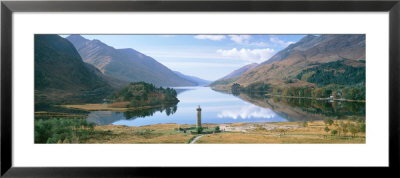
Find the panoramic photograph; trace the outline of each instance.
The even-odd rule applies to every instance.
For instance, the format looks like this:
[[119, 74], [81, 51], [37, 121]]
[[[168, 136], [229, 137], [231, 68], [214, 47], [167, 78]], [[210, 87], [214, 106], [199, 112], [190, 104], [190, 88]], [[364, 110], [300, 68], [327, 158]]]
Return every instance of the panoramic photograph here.
[[34, 143], [39, 144], [297, 144], [366, 144], [366, 34], [151, 34], [120, 34], [35, 34], [34, 39]]

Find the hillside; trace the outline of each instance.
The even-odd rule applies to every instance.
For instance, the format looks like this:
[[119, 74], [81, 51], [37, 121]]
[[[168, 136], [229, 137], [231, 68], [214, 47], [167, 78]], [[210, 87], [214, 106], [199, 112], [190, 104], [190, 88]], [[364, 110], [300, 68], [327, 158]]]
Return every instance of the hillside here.
[[191, 81], [195, 82], [198, 86], [203, 86], [208, 84], [212, 82], [207, 80], [206, 80], [193, 76], [182, 74], [181, 72], [175, 71], [174, 71], [176, 74], [182, 78], [184, 78]]
[[[322, 35], [318, 36], [308, 35], [296, 43], [290, 45], [256, 67], [242, 74], [241, 76], [229, 81], [225, 81], [214, 86], [215, 89], [228, 90], [233, 83], [237, 83], [244, 87], [254, 83], [267, 83], [274, 88], [297, 87], [306, 87], [304, 86], [314, 87], [321, 85], [309, 80], [302, 80], [298, 78], [299, 73], [303, 73], [310, 68], [314, 68], [327, 63], [341, 60], [346, 61], [341, 64], [345, 65], [358, 66], [363, 66], [365, 71], [365, 35]], [[319, 71], [321, 76], [325, 72], [332, 72], [331, 70], [329, 71]], [[343, 75], [343, 70], [350, 69], [342, 66], [342, 70], [340, 71]], [[355, 85], [355, 83], [348, 83], [345, 85]]]
[[258, 66], [258, 64], [257, 63], [253, 63], [244, 66], [240, 68], [235, 70], [227, 75], [218, 80], [215, 81], [208, 85], [210, 86], [214, 86], [224, 84], [228, 84], [235, 80], [238, 77], [249, 70], [250, 70]]
[[180, 77], [168, 68], [152, 58], [130, 48], [124, 49], [116, 49], [110, 46], [109, 46], [98, 40], [88, 40], [79, 35], [69, 35], [67, 38], [77, 49], [84, 62], [91, 64], [100, 70], [103, 74], [120, 80], [129, 82], [144, 81], [159, 86], [196, 86], [195, 82]]
[[232, 72], [226, 76], [220, 79], [229, 79], [238, 77], [249, 70], [253, 69], [254, 68], [259, 64], [256, 63], [251, 63], [253, 64], [249, 64], [242, 67]]
[[79, 54], [71, 43], [67, 40], [57, 35], [35, 35], [34, 37], [35, 49], [35, 70], [35, 108], [40, 110], [42, 106], [52, 104], [79, 103], [84, 102], [99, 102], [113, 91], [112, 87], [103, 79], [90, 70], [90, 66], [83, 62]]
[[91, 64], [85, 63], [86, 66], [89, 70], [90, 71], [95, 74], [100, 78], [107, 82], [110, 86], [116, 89], [119, 89], [129, 84], [129, 82], [122, 80], [117, 79], [113, 77], [104, 75], [101, 71]]

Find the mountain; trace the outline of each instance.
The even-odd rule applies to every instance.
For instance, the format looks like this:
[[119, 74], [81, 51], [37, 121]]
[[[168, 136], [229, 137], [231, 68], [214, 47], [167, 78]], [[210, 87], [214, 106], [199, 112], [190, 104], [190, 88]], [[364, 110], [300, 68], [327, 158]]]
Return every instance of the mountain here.
[[244, 66], [234, 71], [227, 75], [222, 78], [215, 81], [208, 85], [212, 87], [219, 85], [228, 84], [235, 80], [238, 77], [249, 70], [250, 70], [258, 66], [258, 64], [257, 63], [253, 63]]
[[229, 79], [238, 77], [249, 70], [254, 68], [255, 67], [259, 65], [256, 63], [251, 63], [253, 64], [249, 64], [242, 67], [232, 72], [226, 76], [221, 79]]
[[35, 79], [35, 108], [39, 109], [42, 104], [62, 104], [69, 103], [92, 102], [99, 102], [106, 96], [112, 92], [113, 88], [102, 78], [93, 72], [87, 64], [83, 62], [78, 52], [72, 44], [67, 40], [57, 35], [34, 35], [34, 45], [35, 57], [34, 61]]
[[280, 61], [285, 59], [296, 55], [303, 56], [309, 58], [316, 58], [319, 60], [329, 58], [331, 58], [327, 60], [333, 61], [337, 59], [347, 58], [350, 59], [365, 59], [365, 35], [322, 35], [318, 36], [312, 35], [307, 35], [300, 40], [296, 43], [290, 45], [286, 48], [279, 52], [268, 60], [260, 64], [269, 64], [276, 61]]
[[199, 86], [204, 86], [212, 82], [210, 81], [209, 81], [193, 76], [186, 75], [181, 73], [177, 71], [174, 71], [175, 73], [176, 74], [182, 78], [184, 78], [190, 81], [192, 81], [196, 83], [198, 87]]
[[99, 77], [105, 81], [112, 87], [115, 89], [119, 89], [128, 85], [129, 85], [129, 82], [117, 79], [110, 76], [108, 76], [104, 75], [101, 71], [94, 66], [90, 64], [86, 63], [85, 64], [86, 66], [89, 70], [90, 71], [95, 74]]
[[[267, 83], [274, 87], [280, 88], [288, 86], [316, 86], [315, 83], [308, 81], [309, 76], [305, 75], [299, 79], [299, 74], [303, 71], [311, 68], [315, 68], [323, 64], [342, 60], [346, 62], [336, 64], [341, 66], [342, 69], [347, 68], [341, 65], [364, 67], [365, 71], [365, 35], [307, 35], [297, 42], [290, 45], [259, 65], [247, 71], [235, 79], [222, 80], [213, 87], [217, 89], [229, 89], [233, 83], [237, 83], [245, 87], [251, 84], [258, 83]], [[309, 72], [308, 75], [316, 75], [315, 73]], [[344, 71], [338, 71], [336, 73], [340, 74]], [[313, 71], [321, 71], [321, 69], [316, 69]], [[331, 75], [322, 75], [325, 76], [333, 76]], [[348, 71], [345, 75], [349, 75]], [[330, 73], [332, 68], [330, 67]]]
[[168, 68], [152, 58], [141, 53], [133, 49], [128, 48], [126, 49], [116, 49], [110, 46], [109, 46], [98, 40], [88, 40], [79, 35], [71, 35], [66, 38], [75, 46], [84, 62], [91, 64], [100, 70], [105, 75], [124, 81], [131, 82], [142, 81], [151, 83], [157, 86], [195, 86], [196, 83], [181, 77]]

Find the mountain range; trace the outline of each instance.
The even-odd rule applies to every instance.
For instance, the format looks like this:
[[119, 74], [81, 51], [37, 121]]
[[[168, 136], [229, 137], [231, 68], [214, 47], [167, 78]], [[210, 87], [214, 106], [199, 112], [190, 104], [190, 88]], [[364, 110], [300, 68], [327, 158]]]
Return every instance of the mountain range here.
[[195, 86], [208, 84], [210, 82], [196, 77], [185, 75], [179, 72], [171, 70], [152, 58], [132, 49], [116, 49], [103, 43], [98, 40], [88, 40], [79, 35], [72, 35], [67, 38], [63, 38], [58, 35], [43, 35], [34, 35], [35, 51], [35, 108], [37, 111], [46, 110], [50, 108], [54, 109], [53, 105], [61, 104], [82, 103], [96, 103], [100, 102], [115, 90], [123, 87], [134, 81], [142, 81], [151, 83], [157, 86]]
[[122, 49], [116, 49], [98, 40], [89, 40], [84, 38], [80, 35], [71, 35], [66, 38], [74, 45], [84, 62], [88, 63], [94, 66], [102, 72], [106, 76], [112, 77], [122, 81], [131, 82], [142, 81], [151, 83], [157, 86], [196, 86], [197, 83], [186, 78], [180, 76], [151, 57], [130, 48]]
[[[243, 86], [247, 86], [253, 83], [267, 83], [275, 87], [281, 88], [287, 86], [315, 86], [314, 83], [307, 81], [307, 77], [305, 77], [301, 80], [298, 79], [298, 75], [303, 71], [308, 69], [317, 67], [323, 64], [342, 60], [347, 61], [339, 64], [356, 67], [365, 67], [365, 35], [361, 34], [352, 34], [350, 35], [308, 35], [304, 37], [299, 41], [290, 45], [267, 60], [255, 66], [248, 68], [246, 66], [242, 67], [247, 70], [237, 77], [230, 77], [231, 73], [225, 77], [210, 84], [214, 89], [227, 90], [233, 83], [237, 83]], [[340, 73], [344, 71], [336, 71]], [[310, 73], [309, 75], [314, 75]]]
[[174, 71], [176, 74], [182, 78], [184, 78], [191, 81], [195, 82], [197, 86], [201, 86], [208, 85], [210, 82], [211, 84], [211, 81], [205, 80], [198, 77], [182, 74], [183, 73], [180, 73], [182, 72]]
[[67, 40], [57, 35], [34, 35], [34, 48], [35, 54], [34, 59], [35, 81], [35, 106], [45, 103], [50, 104], [62, 104], [68, 102], [73, 102], [77, 103], [84, 102], [99, 102], [113, 90], [113, 89], [102, 75], [93, 72], [95, 69], [82, 61], [82, 59], [73, 45]]

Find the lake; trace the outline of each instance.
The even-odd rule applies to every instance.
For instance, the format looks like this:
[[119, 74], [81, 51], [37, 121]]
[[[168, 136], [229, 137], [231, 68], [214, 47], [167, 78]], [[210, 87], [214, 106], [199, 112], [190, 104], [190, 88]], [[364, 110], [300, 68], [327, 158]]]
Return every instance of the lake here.
[[165, 123], [188, 124], [195, 124], [197, 115], [196, 109], [199, 105], [202, 109], [202, 123], [210, 123], [214, 124], [225, 123], [254, 122], [281, 122], [311, 120], [320, 120], [326, 117], [335, 117], [339, 118], [352, 116], [365, 117], [365, 103], [335, 102], [307, 99], [284, 98], [268, 97], [261, 95], [249, 95], [245, 94], [235, 95], [215, 91], [208, 87], [174, 87], [178, 92], [178, 99], [181, 101], [176, 105], [137, 111], [124, 112], [104, 111], [91, 111], [87, 117], [87, 121], [96, 123], [98, 125], [116, 125], [139, 126]]

